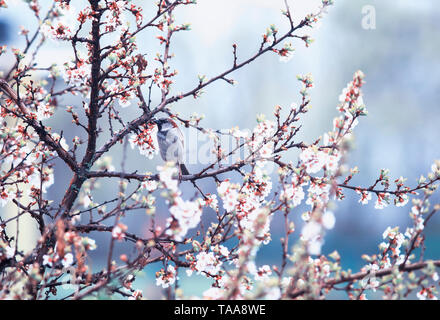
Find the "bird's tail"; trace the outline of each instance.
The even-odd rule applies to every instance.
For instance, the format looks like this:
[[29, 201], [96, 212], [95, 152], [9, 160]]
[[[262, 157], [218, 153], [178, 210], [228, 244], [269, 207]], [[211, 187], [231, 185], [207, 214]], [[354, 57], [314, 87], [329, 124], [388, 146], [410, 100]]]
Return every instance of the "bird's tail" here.
[[180, 168], [182, 175], [190, 175], [190, 174], [185, 165], [184, 164], [180, 164]]

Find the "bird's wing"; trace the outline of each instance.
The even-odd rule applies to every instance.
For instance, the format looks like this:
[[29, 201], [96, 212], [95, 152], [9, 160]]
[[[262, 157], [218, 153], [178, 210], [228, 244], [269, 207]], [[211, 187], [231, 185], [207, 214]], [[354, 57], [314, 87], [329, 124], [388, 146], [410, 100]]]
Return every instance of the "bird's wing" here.
[[178, 128], [172, 128], [164, 132], [159, 132], [157, 136], [159, 141], [160, 149], [161, 156], [164, 161], [172, 161], [176, 162], [181, 163], [183, 162], [184, 154], [183, 134], [181, 132]]

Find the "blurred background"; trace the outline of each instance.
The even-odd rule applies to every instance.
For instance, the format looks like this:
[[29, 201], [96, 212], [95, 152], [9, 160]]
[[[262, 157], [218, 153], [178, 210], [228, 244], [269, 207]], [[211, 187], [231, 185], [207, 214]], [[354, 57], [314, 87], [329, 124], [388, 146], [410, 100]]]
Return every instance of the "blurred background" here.
[[[311, 73], [316, 83], [311, 93], [313, 109], [300, 120], [303, 128], [297, 139], [310, 143], [331, 129], [341, 91], [352, 78], [354, 72], [360, 69], [365, 73], [364, 100], [370, 115], [361, 119], [359, 126], [355, 129], [356, 143], [349, 157], [349, 166], [359, 166], [360, 174], [351, 181], [355, 185], [372, 185], [382, 168], [390, 168], [392, 180], [404, 175], [410, 185], [415, 185], [418, 177], [428, 173], [434, 160], [440, 158], [440, 116], [439, 107], [440, 41], [437, 33], [440, 16], [440, 7], [429, 0], [356, 0], [337, 0], [322, 21], [322, 27], [308, 31], [316, 41], [307, 49], [301, 40], [292, 41], [296, 50], [292, 59], [288, 63], [280, 62], [276, 54], [266, 54], [231, 76], [238, 82], [234, 87], [222, 81], [208, 87], [199, 99], [188, 98], [173, 106], [173, 110], [186, 117], [195, 112], [207, 115], [201, 125], [218, 129], [238, 126], [242, 129], [255, 127], [256, 113], [264, 113], [271, 118], [275, 104], [288, 109], [291, 103], [300, 101], [300, 87], [295, 75]], [[198, 5], [175, 10], [176, 23], [191, 23], [191, 31], [178, 33], [171, 48], [176, 57], [169, 63], [179, 71], [172, 93], [190, 90], [197, 84], [197, 75], [215, 76], [232, 65], [232, 44], [237, 43], [239, 60], [248, 58], [258, 50], [262, 35], [271, 24], [275, 24], [282, 34], [289, 24], [280, 11], [284, 6], [283, 0], [198, 0]], [[365, 264], [360, 255], [378, 253], [377, 247], [387, 226], [399, 226], [403, 232], [410, 223], [409, 216], [410, 204], [402, 208], [389, 207], [380, 211], [374, 209], [374, 201], [365, 206], [359, 205], [357, 194], [346, 192], [347, 200], [336, 204], [336, 227], [327, 233], [322, 252], [326, 254], [338, 249], [342, 259], [342, 267], [357, 270]], [[8, 1], [10, 9], [0, 9], [0, 44], [19, 48], [24, 41], [17, 35], [22, 24], [31, 31], [36, 22], [34, 16], [21, 1]], [[264, 264], [275, 265], [280, 264], [281, 250], [279, 239], [283, 234], [282, 218], [275, 215], [271, 228], [273, 241], [259, 250], [257, 266]], [[74, 56], [69, 45], [50, 41], [39, 54], [38, 61], [43, 67], [55, 62], [63, 64]], [[143, 290], [146, 298], [161, 298], [160, 288], [156, 287], [154, 273], [162, 267], [156, 265], [147, 267], [135, 283], [135, 287]], [[426, 229], [427, 243], [425, 258], [440, 258], [440, 218], [435, 216]], [[71, 177], [70, 172], [60, 163], [55, 172], [55, 185], [48, 189], [47, 197], [56, 201], [61, 199]], [[135, 150], [129, 149], [128, 170], [152, 171], [162, 162], [159, 156], [148, 162]], [[180, 282], [186, 295], [199, 295], [209, 287], [209, 281], [195, 275], [188, 279], [181, 273]], [[133, 233], [147, 233], [148, 219], [144, 211], [128, 213], [123, 221]], [[296, 23], [308, 13], [316, 11], [321, 0], [289, 0]], [[157, 31], [148, 31], [138, 37], [139, 48], [152, 60], [158, 47]], [[91, 257], [95, 270], [105, 264], [109, 235], [91, 235], [97, 240], [98, 248]], [[37, 237], [35, 226], [26, 219], [21, 219], [21, 230], [23, 250], [31, 249]], [[94, 194], [95, 202], [106, 199], [110, 191], [115, 196], [118, 187], [117, 180], [101, 180], [101, 192]], [[71, 120], [62, 112], [46, 122], [56, 131], [71, 125]], [[362, 23], [365, 15], [365, 6], [374, 10], [376, 19], [375, 29], [364, 29]], [[299, 231], [302, 224], [300, 215], [309, 208], [301, 206], [291, 215]], [[0, 57], [0, 71], [8, 70], [13, 62], [10, 54]], [[159, 201], [157, 210], [162, 222], [168, 216], [166, 204]], [[203, 180], [200, 185], [208, 193], [216, 189], [213, 181]], [[17, 213], [13, 206], [0, 209], [3, 218]], [[115, 252], [115, 259], [130, 246], [118, 242]], [[194, 195], [192, 184], [182, 184], [185, 196], [190, 197]], [[117, 168], [120, 161], [120, 149], [115, 148], [111, 155]], [[80, 104], [74, 97], [67, 97], [59, 103], [66, 105]], [[213, 212], [205, 212], [203, 218], [205, 223], [214, 220]], [[144, 8], [144, 19], [154, 15], [154, 8]], [[67, 143], [79, 132], [65, 130]], [[135, 117], [138, 111], [126, 110], [127, 119]], [[190, 172], [202, 169], [202, 165], [189, 165]], [[288, 156], [293, 160], [297, 155], [293, 150]], [[72, 3], [77, 9], [82, 8], [79, 2]], [[332, 298], [345, 298], [343, 293]], [[104, 134], [100, 143], [108, 139]]]

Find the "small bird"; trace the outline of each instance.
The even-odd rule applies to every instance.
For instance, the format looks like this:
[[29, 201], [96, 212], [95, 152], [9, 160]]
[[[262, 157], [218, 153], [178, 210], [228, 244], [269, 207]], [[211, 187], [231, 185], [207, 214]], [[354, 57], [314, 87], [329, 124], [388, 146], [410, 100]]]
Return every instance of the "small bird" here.
[[156, 119], [154, 118], [151, 120], [157, 125], [158, 129], [157, 134], [157, 138], [159, 146], [161, 156], [164, 161], [172, 161], [178, 164], [180, 173], [180, 175], [190, 175], [186, 167], [183, 163], [184, 153], [184, 137], [181, 131], [175, 122], [169, 118]]

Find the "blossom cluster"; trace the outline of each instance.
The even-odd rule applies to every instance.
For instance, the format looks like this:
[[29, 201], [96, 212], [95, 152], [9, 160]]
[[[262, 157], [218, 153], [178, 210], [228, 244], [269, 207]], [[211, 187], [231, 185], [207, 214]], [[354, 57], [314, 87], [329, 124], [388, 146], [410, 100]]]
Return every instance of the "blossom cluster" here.
[[140, 154], [145, 156], [150, 159], [157, 154], [159, 150], [157, 141], [156, 136], [157, 127], [153, 124], [149, 124], [142, 127], [138, 134], [132, 134], [129, 139], [129, 142], [132, 149], [136, 148], [139, 150]]

